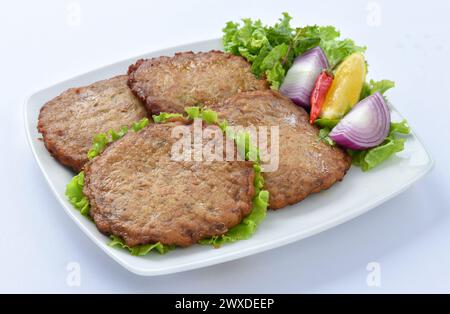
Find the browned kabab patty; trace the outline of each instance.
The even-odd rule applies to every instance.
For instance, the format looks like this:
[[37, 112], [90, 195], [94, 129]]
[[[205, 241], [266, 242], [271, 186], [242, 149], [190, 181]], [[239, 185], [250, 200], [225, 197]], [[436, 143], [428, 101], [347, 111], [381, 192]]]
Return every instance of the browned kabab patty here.
[[61, 163], [75, 170], [79, 171], [88, 160], [87, 153], [91, 146], [93, 137], [100, 133], [119, 129], [123, 126], [127, 126], [147, 116], [146, 110], [138, 98], [132, 93], [127, 85], [127, 75], [100, 81], [84, 87], [74, 88], [69, 89], [45, 104], [40, 111], [38, 125], [38, 131], [42, 134], [45, 145], [49, 152]]
[[241, 57], [218, 51], [196, 53], [190, 52], [177, 53], [172, 57], [162, 57], [138, 61], [129, 67], [129, 86], [133, 91], [146, 105], [149, 112], [155, 114], [162, 112], [184, 112], [184, 108], [188, 106], [212, 104], [230, 97], [239, 92], [260, 90], [264, 90], [268, 88], [266, 81], [255, 77], [251, 71], [251, 65]]
[[336, 147], [332, 147], [318, 140], [318, 129], [310, 125], [308, 114], [301, 108], [292, 103], [289, 99], [276, 92], [270, 90], [254, 92], [240, 93], [224, 102], [210, 107], [219, 112], [221, 117], [226, 119], [230, 125], [255, 126], [279, 126], [279, 166], [277, 171], [263, 173], [265, 180], [265, 188], [270, 192], [270, 208], [277, 209], [299, 202], [312, 193], [318, 192], [328, 188], [336, 182], [341, 180], [351, 165], [350, 157], [343, 151]]
[[170, 245], [188, 246], [203, 238], [222, 234], [240, 222], [252, 209], [254, 169], [250, 161], [214, 161], [210, 162], [200, 161], [175, 161], [171, 159], [172, 145], [178, 140], [170, 136], [174, 123], [161, 125], [153, 123], [138, 133], [131, 132], [110, 146], [99, 156], [95, 158], [85, 166], [85, 180], [84, 193], [89, 199], [91, 207], [90, 214], [100, 231], [105, 234], [112, 234], [123, 238], [128, 246], [159, 242]]

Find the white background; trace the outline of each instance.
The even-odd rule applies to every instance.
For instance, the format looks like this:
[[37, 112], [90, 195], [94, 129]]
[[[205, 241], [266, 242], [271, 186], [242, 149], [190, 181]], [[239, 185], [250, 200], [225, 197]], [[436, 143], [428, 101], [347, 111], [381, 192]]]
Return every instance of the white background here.
[[[216, 1], [56, 1], [2, 1], [0, 5], [0, 89], [1, 190], [0, 292], [161, 292], [181, 293], [336, 292], [450, 292], [450, 162], [449, 43], [450, 29], [448, 1], [281, 1]], [[435, 160], [435, 169], [410, 189], [394, 199], [356, 219], [313, 237], [278, 249], [220, 265], [173, 275], [144, 278], [127, 272], [98, 249], [68, 218], [46, 184], [26, 142], [22, 116], [22, 104], [29, 93], [67, 78], [128, 57], [171, 46], [221, 36], [221, 29], [227, 21], [247, 17], [259, 18], [268, 23], [274, 23], [282, 11], [288, 11], [294, 18], [294, 24], [331, 24], [341, 29], [343, 35], [368, 46], [369, 76], [376, 79], [388, 78], [396, 81], [397, 87], [389, 93], [390, 99], [424, 141]], [[370, 287], [366, 284], [367, 264], [374, 261], [381, 265], [381, 287]], [[79, 263], [81, 270], [81, 284], [78, 288], [67, 285], [67, 265], [71, 262]]]

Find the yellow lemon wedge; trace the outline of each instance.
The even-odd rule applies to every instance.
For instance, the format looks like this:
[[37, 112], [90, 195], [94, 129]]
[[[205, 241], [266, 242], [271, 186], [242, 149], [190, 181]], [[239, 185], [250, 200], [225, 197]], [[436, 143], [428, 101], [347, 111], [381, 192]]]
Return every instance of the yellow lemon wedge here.
[[342, 117], [358, 102], [366, 76], [366, 66], [364, 56], [358, 52], [350, 55], [338, 66], [335, 73], [333, 82], [326, 96], [320, 117], [324, 118], [331, 119], [337, 119]]

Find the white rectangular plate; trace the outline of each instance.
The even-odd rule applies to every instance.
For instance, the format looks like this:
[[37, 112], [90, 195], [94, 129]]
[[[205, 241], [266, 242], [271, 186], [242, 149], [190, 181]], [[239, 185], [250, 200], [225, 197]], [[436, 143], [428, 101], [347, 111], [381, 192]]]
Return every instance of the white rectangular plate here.
[[[300, 203], [275, 212], [271, 211], [254, 236], [250, 239], [223, 246], [219, 249], [198, 245], [184, 249], [177, 249], [165, 255], [151, 254], [144, 257], [131, 256], [127, 251], [107, 246], [109, 239], [97, 231], [95, 225], [84, 217], [68, 203], [64, 194], [66, 184], [74, 174], [51, 157], [40, 140], [36, 128], [39, 110], [44, 103], [69, 88], [85, 85], [120, 74], [126, 73], [128, 66], [140, 58], [147, 58], [173, 54], [180, 51], [207, 51], [213, 49], [223, 49], [220, 40], [214, 39], [180, 46], [153, 52], [145, 55], [122, 61], [70, 79], [32, 94], [27, 100], [24, 107], [25, 125], [30, 145], [37, 161], [47, 182], [67, 213], [86, 235], [113, 259], [130, 271], [140, 275], [152, 276], [173, 273], [208, 266], [243, 257], [287, 244], [315, 234], [349, 220], [365, 212], [386, 201], [407, 188], [429, 171], [433, 164], [431, 157], [417, 137], [413, 134], [408, 139], [404, 151], [368, 173], [364, 173], [358, 168], [352, 167], [342, 182], [336, 184], [328, 190], [311, 196]], [[393, 108], [393, 120], [401, 120], [399, 113]]]

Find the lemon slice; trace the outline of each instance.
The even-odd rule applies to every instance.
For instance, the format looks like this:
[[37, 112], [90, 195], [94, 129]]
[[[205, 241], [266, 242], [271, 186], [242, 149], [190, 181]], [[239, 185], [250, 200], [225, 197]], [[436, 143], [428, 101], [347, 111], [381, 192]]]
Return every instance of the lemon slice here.
[[336, 70], [333, 82], [326, 96], [322, 110], [321, 115], [322, 118], [333, 119], [341, 118], [358, 102], [366, 76], [366, 66], [364, 56], [360, 53], [354, 53], [349, 56], [340, 64]]

